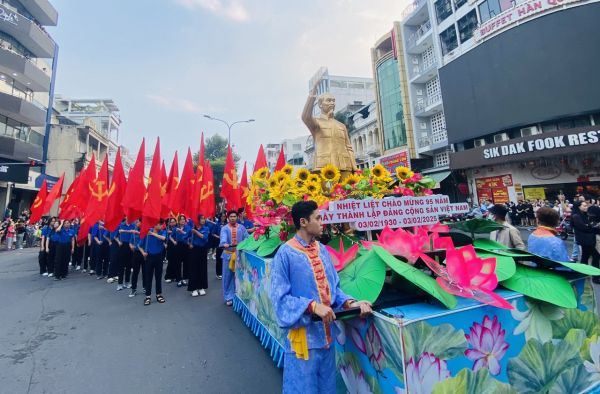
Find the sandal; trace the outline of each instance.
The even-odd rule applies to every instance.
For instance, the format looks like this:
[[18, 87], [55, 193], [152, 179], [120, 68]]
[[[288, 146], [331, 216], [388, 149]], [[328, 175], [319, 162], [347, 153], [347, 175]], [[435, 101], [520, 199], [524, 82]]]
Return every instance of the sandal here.
[[146, 306], [150, 305], [151, 301], [151, 296], [150, 298], [149, 296], [145, 298], [144, 302], [144, 306]]
[[157, 295], [156, 298], [159, 303], [164, 303], [165, 301], [165, 299], [161, 296], [163, 295]]

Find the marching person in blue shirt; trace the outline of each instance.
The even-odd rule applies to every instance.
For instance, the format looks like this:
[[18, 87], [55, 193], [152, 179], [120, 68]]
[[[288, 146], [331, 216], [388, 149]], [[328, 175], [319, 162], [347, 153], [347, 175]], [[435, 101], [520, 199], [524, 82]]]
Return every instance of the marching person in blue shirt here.
[[[80, 270], [84, 254], [84, 249], [85, 245], [80, 246], [75, 243], [75, 249], [72, 258], [72, 265], [76, 266], [75, 270]], [[75, 235], [75, 240], [77, 240], [77, 237], [80, 227], [78, 218], [75, 218], [72, 222], [71, 228]]]
[[213, 229], [211, 236], [214, 240], [215, 247], [216, 253], [215, 257], [216, 259], [216, 278], [222, 281], [223, 270], [222, 272], [223, 262], [222, 256], [223, 252], [223, 248], [219, 247], [220, 237], [221, 231], [223, 227], [227, 224], [227, 216], [226, 212], [221, 212], [220, 216]]
[[58, 244], [59, 237], [56, 231], [60, 224], [58, 220], [59, 219], [55, 219], [52, 226], [46, 237], [46, 241], [47, 261], [47, 268], [49, 273], [48, 277], [54, 276], [53, 270], [55, 270], [56, 258], [56, 251]]
[[249, 234], [252, 234], [255, 230], [253, 222], [247, 219], [247, 215], [244, 207], [242, 207], [238, 209], [238, 215], [239, 219], [238, 219], [237, 223], [243, 225], [246, 229]]
[[222, 228], [220, 235], [220, 247], [223, 247], [226, 258], [225, 265], [223, 272], [224, 276], [222, 280], [223, 288], [223, 299], [227, 306], [232, 306], [235, 293], [235, 280], [236, 264], [239, 259], [239, 256], [237, 252], [237, 245], [248, 237], [249, 235], [245, 227], [237, 223], [237, 210], [230, 210], [228, 213], [228, 217], [229, 223]]
[[[176, 286], [180, 287], [187, 284], [189, 261], [188, 254], [189, 256], [189, 248], [184, 238], [185, 234], [192, 228], [186, 224], [186, 220], [185, 215], [179, 215], [179, 224], [175, 230], [175, 238], [177, 250], [178, 262], [175, 269], [175, 280], [178, 282]], [[183, 264], [183, 277], [181, 270]]]
[[206, 220], [203, 214], [198, 214], [198, 220], [199, 226], [190, 229], [184, 237], [185, 242], [190, 242], [189, 269], [190, 274], [189, 279], [188, 289], [193, 297], [200, 295], [202, 296], [206, 294], [205, 290], [208, 286], [207, 269], [207, 247], [209, 239], [210, 229], [206, 224]]
[[141, 251], [136, 247], [140, 239], [139, 235], [139, 231], [141, 226], [141, 222], [138, 218], [135, 223], [135, 228], [132, 234], [130, 245], [129, 245], [133, 255], [132, 260], [133, 270], [131, 280], [132, 287], [129, 296], [130, 298], [135, 297], [137, 293], [137, 289], [138, 277], [141, 269], [142, 277], [142, 284], [143, 292], [145, 293], [146, 280], [145, 273], [146, 271], [144, 265], [144, 257]]
[[[106, 230], [105, 234], [108, 234], [109, 254], [109, 261], [108, 276], [107, 283], [113, 283], [118, 280], [118, 266], [119, 250], [121, 243], [119, 236], [119, 228], [112, 232]], [[123, 290], [121, 289], [117, 288], [117, 290]]]
[[44, 227], [41, 232], [41, 248], [39, 253], [38, 258], [40, 269], [40, 274], [44, 276], [48, 276], [51, 271], [50, 267], [52, 267], [48, 265], [48, 251], [46, 248], [47, 243], [46, 240], [50, 232], [54, 225], [55, 217], [49, 219], [47, 223]]
[[69, 262], [72, 254], [73, 254], [75, 246], [75, 232], [70, 228], [71, 224], [70, 220], [63, 220], [56, 229], [56, 233], [58, 237], [56, 248], [56, 255], [54, 271], [55, 275], [55, 281], [67, 279]]
[[167, 233], [167, 240], [166, 255], [168, 263], [164, 278], [166, 283], [170, 283], [174, 281], [177, 281], [176, 270], [177, 265], [179, 262], [177, 251], [176, 233], [175, 230], [177, 226], [177, 220], [172, 217], [167, 220], [168, 225], [166, 229]]
[[[121, 290], [124, 288], [130, 289], [132, 286], [130, 282], [133, 259], [133, 253], [130, 246], [136, 227], [136, 223], [128, 223], [128, 219], [126, 216], [122, 223], [118, 226], [117, 231], [120, 233], [118, 237], [120, 242], [118, 256], [118, 266], [117, 268], [118, 284], [117, 290]], [[123, 283], [125, 278], [125, 284]]]
[[138, 247], [145, 259], [146, 280], [145, 289], [146, 297], [143, 305], [148, 306], [151, 302], [151, 295], [153, 276], [155, 280], [156, 298], [159, 303], [164, 303], [165, 299], [162, 295], [162, 280], [163, 260], [164, 242], [166, 238], [166, 230], [161, 230], [164, 224], [164, 219], [161, 218], [158, 224], [154, 226], [148, 234], [138, 242]]
[[97, 234], [94, 238], [97, 244], [96, 253], [96, 270], [97, 280], [103, 279], [108, 277], [108, 263], [110, 248], [109, 241], [110, 243], [110, 232], [104, 228], [104, 221], [100, 219]]
[[100, 249], [99, 244], [99, 239], [101, 238], [99, 234], [103, 230], [100, 230], [100, 221], [90, 228], [88, 235], [88, 245], [90, 245], [90, 252], [89, 275], [93, 275], [96, 271], [97, 259], [98, 250]]

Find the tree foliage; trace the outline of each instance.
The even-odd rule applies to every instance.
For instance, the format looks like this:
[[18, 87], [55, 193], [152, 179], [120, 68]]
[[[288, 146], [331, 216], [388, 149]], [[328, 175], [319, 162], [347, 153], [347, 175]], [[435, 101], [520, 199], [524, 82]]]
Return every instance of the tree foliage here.
[[[205, 139], [204, 152], [204, 156], [205, 160], [210, 160], [211, 166], [213, 170], [215, 197], [218, 202], [220, 198], [221, 187], [224, 171], [227, 155], [227, 151], [228, 140], [217, 134], [215, 134]], [[242, 158], [234, 151], [232, 152], [237, 171], [239, 160]], [[194, 168], [196, 168], [199, 160], [199, 151], [193, 155]]]

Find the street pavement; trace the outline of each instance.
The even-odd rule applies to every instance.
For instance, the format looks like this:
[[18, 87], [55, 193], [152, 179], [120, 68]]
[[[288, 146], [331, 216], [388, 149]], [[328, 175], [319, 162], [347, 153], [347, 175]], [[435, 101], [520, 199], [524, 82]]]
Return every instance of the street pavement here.
[[280, 393], [282, 385], [282, 371], [276, 368], [268, 353], [236, 313], [222, 302], [221, 282], [214, 276], [214, 260], [209, 260], [209, 288], [206, 296], [192, 298], [185, 288], [163, 282], [163, 294], [167, 303], [159, 304], [153, 296], [151, 306], [143, 306], [140, 277], [137, 297], [128, 298], [129, 290], [116, 291], [116, 285], [76, 271], [69, 271], [69, 279], [62, 281], [40, 276], [37, 260], [37, 248], [16, 251], [0, 251], [0, 393], [50, 393], [194, 393]]

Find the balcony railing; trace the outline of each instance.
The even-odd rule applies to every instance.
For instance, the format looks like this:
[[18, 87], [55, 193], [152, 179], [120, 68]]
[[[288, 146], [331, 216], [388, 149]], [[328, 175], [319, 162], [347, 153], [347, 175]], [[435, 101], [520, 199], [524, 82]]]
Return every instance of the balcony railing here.
[[414, 105], [415, 111], [419, 111], [425, 108], [435, 104], [441, 101], [442, 97], [441, 93], [434, 93], [436, 94], [418, 100], [418, 102]]
[[409, 50], [416, 45], [416, 42], [430, 30], [431, 30], [431, 24], [430, 20], [427, 20], [420, 28], [407, 39], [407, 44], [408, 50]]
[[0, 83], [0, 93], [8, 94], [9, 95], [20, 98], [26, 101], [31, 103], [37, 107], [45, 111], [47, 110], [47, 107], [37, 101], [33, 99], [33, 92], [27, 93], [23, 92], [19, 90], [13, 86], [6, 83]]
[[[47, 73], [47, 68], [48, 68], [46, 64], [37, 58], [34, 58], [27, 56], [21, 54], [12, 49], [11, 48], [12, 45], [8, 43], [0, 43], [0, 49], [7, 51], [16, 55], [29, 61], [33, 64], [39, 69], [46, 73]], [[38, 60], [46, 65], [46, 67], [38, 65]]]
[[425, 148], [431, 146], [433, 143], [431, 137], [427, 136], [428, 137], [423, 137], [418, 140], [420, 149], [421, 148]]
[[[19, 13], [16, 9], [5, 2], [2, 2], [2, 6], [16, 15], [15, 20], [18, 21], [18, 17], [28, 20], [35, 26], [45, 35], [52, 40], [51, 36], [49, 34], [42, 25], [38, 22], [32, 17], [28, 17]], [[12, 15], [4, 13], [4, 10], [0, 9], [1, 14], [0, 15], [0, 19], [13, 19]]]
[[420, 65], [416, 65], [412, 67], [410, 78], [414, 78], [418, 76], [426, 70], [435, 65], [437, 61], [437, 59], [433, 59], [433, 62], [427, 63], [423, 63]]
[[401, 17], [401, 21], [411, 16], [419, 5], [423, 0], [415, 0], [410, 4], [408, 5], [402, 13]]

